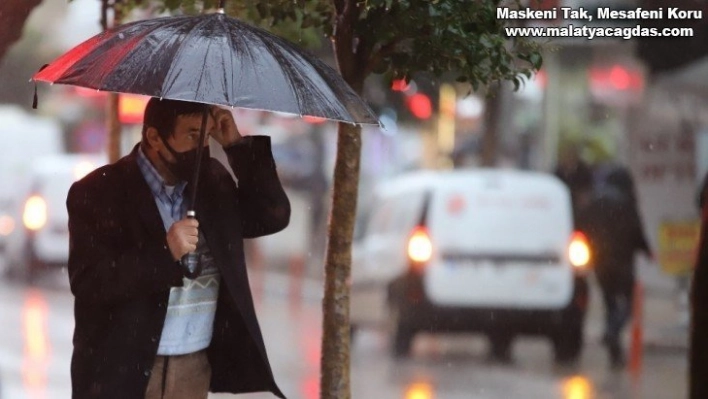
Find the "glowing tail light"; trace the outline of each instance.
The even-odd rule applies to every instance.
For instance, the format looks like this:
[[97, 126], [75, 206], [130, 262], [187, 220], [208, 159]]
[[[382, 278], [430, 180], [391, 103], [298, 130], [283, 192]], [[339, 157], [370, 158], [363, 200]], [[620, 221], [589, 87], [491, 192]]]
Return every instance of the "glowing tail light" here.
[[0, 236], [8, 236], [14, 231], [15, 227], [15, 221], [11, 216], [7, 215], [0, 215]]
[[582, 232], [574, 232], [571, 238], [568, 250], [569, 259], [571, 264], [575, 267], [580, 268], [587, 266], [590, 261], [591, 256], [591, 252], [587, 238]]
[[44, 227], [47, 221], [47, 205], [45, 200], [41, 196], [35, 195], [26, 200], [23, 213], [23, 223], [27, 229], [36, 231]]
[[431, 259], [433, 250], [432, 245], [427, 229], [421, 226], [419, 226], [414, 229], [409, 238], [407, 248], [407, 252], [410, 259], [411, 260], [416, 263], [423, 263], [428, 261]]

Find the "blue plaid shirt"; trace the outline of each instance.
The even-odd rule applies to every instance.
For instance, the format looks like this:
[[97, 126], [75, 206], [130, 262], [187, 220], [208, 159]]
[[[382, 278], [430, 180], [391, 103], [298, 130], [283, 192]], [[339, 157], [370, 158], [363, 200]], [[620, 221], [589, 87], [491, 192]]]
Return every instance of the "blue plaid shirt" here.
[[[148, 159], [140, 147], [138, 151], [137, 163], [146, 181], [156, 200], [156, 202], [161, 211], [168, 211], [174, 221], [181, 220], [186, 211], [186, 205], [184, 199], [184, 192], [187, 182], [181, 181], [175, 185], [171, 196], [168, 192], [167, 185], [162, 177]], [[170, 227], [166, 224], [165, 228], [166, 230]]]
[[[200, 233], [197, 251], [202, 258], [204, 268], [202, 272], [195, 280], [183, 279], [184, 285], [180, 287], [171, 287], [166, 315], [157, 352], [160, 355], [178, 355], [196, 352], [209, 346], [212, 336], [212, 332], [220, 281], [219, 273], [204, 236]], [[187, 182], [181, 181], [174, 186], [174, 190], [168, 189], [163, 179], [140, 148], [138, 152], [137, 163], [153, 195], [166, 231], [175, 222], [181, 220], [186, 211], [187, 204], [184, 198], [184, 192]]]

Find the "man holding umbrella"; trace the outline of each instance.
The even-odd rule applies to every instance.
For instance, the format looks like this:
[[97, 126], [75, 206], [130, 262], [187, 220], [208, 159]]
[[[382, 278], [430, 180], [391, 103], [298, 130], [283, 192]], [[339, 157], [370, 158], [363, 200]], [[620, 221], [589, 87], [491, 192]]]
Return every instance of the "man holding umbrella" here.
[[[289, 224], [290, 206], [276, 174], [268, 137], [241, 137], [229, 112], [206, 104], [289, 113], [347, 123], [379, 125], [378, 117], [335, 69], [291, 42], [225, 14], [223, 0], [216, 13], [155, 18], [126, 23], [89, 38], [40, 69], [31, 80], [70, 85], [101, 91], [153, 96], [146, 109], [142, 142], [130, 155], [87, 176], [71, 188], [67, 201], [71, 244], [69, 266], [72, 291], [76, 296], [74, 351], [72, 373], [74, 398], [205, 398], [207, 390], [242, 393], [266, 390], [283, 397], [274, 381], [254, 311], [245, 266], [242, 239], [275, 233]], [[208, 131], [224, 148], [238, 185], [218, 162], [201, 156], [201, 137]]]
[[[206, 398], [209, 391], [239, 393], [265, 391], [284, 397], [274, 380], [255, 313], [244, 261], [243, 239], [276, 233], [289, 225], [290, 205], [277, 176], [268, 136], [241, 137], [231, 113], [227, 110], [201, 103], [152, 98], [145, 109], [142, 140], [131, 153], [112, 164], [98, 169], [72, 186], [67, 199], [70, 236], [69, 278], [75, 301], [74, 350], [71, 367], [73, 398]], [[238, 184], [219, 162], [209, 157], [207, 139], [200, 143], [200, 133], [205, 131], [223, 147]], [[197, 267], [186, 261], [189, 253], [198, 258]], [[196, 216], [187, 217], [187, 209], [195, 210]]]

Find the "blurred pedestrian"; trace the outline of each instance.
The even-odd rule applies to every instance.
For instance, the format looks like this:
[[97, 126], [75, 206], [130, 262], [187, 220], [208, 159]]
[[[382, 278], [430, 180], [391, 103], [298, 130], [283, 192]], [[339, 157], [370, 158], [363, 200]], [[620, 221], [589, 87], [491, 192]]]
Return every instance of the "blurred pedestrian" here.
[[706, 201], [708, 193], [708, 172], [698, 190], [698, 206], [701, 217], [701, 228], [690, 291], [690, 307], [691, 312], [689, 341], [690, 345], [689, 358], [689, 399], [696, 399], [708, 398], [708, 351], [708, 230], [708, 207]]
[[649, 257], [653, 257], [645, 235], [639, 211], [634, 184], [630, 173], [626, 168], [617, 166], [611, 169], [597, 187], [595, 193], [581, 216], [581, 225], [588, 238], [592, 252], [594, 273], [602, 293], [606, 313], [605, 330], [602, 341], [607, 346], [611, 367], [616, 368], [624, 367], [625, 357], [622, 341], [622, 333], [631, 316], [635, 279], [634, 255], [638, 252], [642, 252]]
[[[277, 176], [268, 136], [241, 136], [230, 111], [209, 105], [152, 98], [145, 108], [142, 140], [130, 153], [113, 164], [100, 168], [72, 186], [67, 199], [70, 237], [69, 273], [71, 289], [75, 297], [75, 317], [74, 348], [71, 367], [73, 398], [124, 398], [207, 399], [208, 391], [239, 393], [268, 390], [283, 398], [274, 380], [255, 313], [244, 261], [243, 239], [275, 233], [288, 225], [291, 207]], [[205, 143], [195, 204], [188, 203], [204, 111], [209, 113], [207, 131], [224, 149], [238, 182], [237, 186], [223, 165], [209, 156], [208, 139]], [[183, 255], [196, 252], [201, 260], [201, 267], [195, 270], [182, 263]], [[187, 209], [196, 209], [196, 219], [184, 217]]]
[[588, 203], [593, 191], [593, 173], [591, 167], [582, 159], [578, 145], [572, 143], [568, 143], [561, 146], [559, 153], [558, 163], [554, 172], [555, 175], [566, 184], [570, 192], [573, 212], [576, 223], [582, 210]]

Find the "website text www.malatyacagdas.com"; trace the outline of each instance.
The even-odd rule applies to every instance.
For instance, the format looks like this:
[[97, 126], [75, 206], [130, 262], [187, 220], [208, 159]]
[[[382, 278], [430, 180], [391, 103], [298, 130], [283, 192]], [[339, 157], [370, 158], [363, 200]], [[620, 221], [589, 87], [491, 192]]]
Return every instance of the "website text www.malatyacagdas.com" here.
[[621, 38], [627, 40], [636, 37], [690, 37], [694, 35], [693, 28], [687, 27], [668, 27], [664, 28], [650, 27], [642, 27], [640, 24], [633, 27], [591, 27], [583, 25], [578, 26], [570, 25], [558, 27], [554, 26], [540, 27], [506, 27], [505, 32], [508, 37], [520, 37], [569, 38], [577, 37], [586, 38], [590, 40], [597, 38]]

